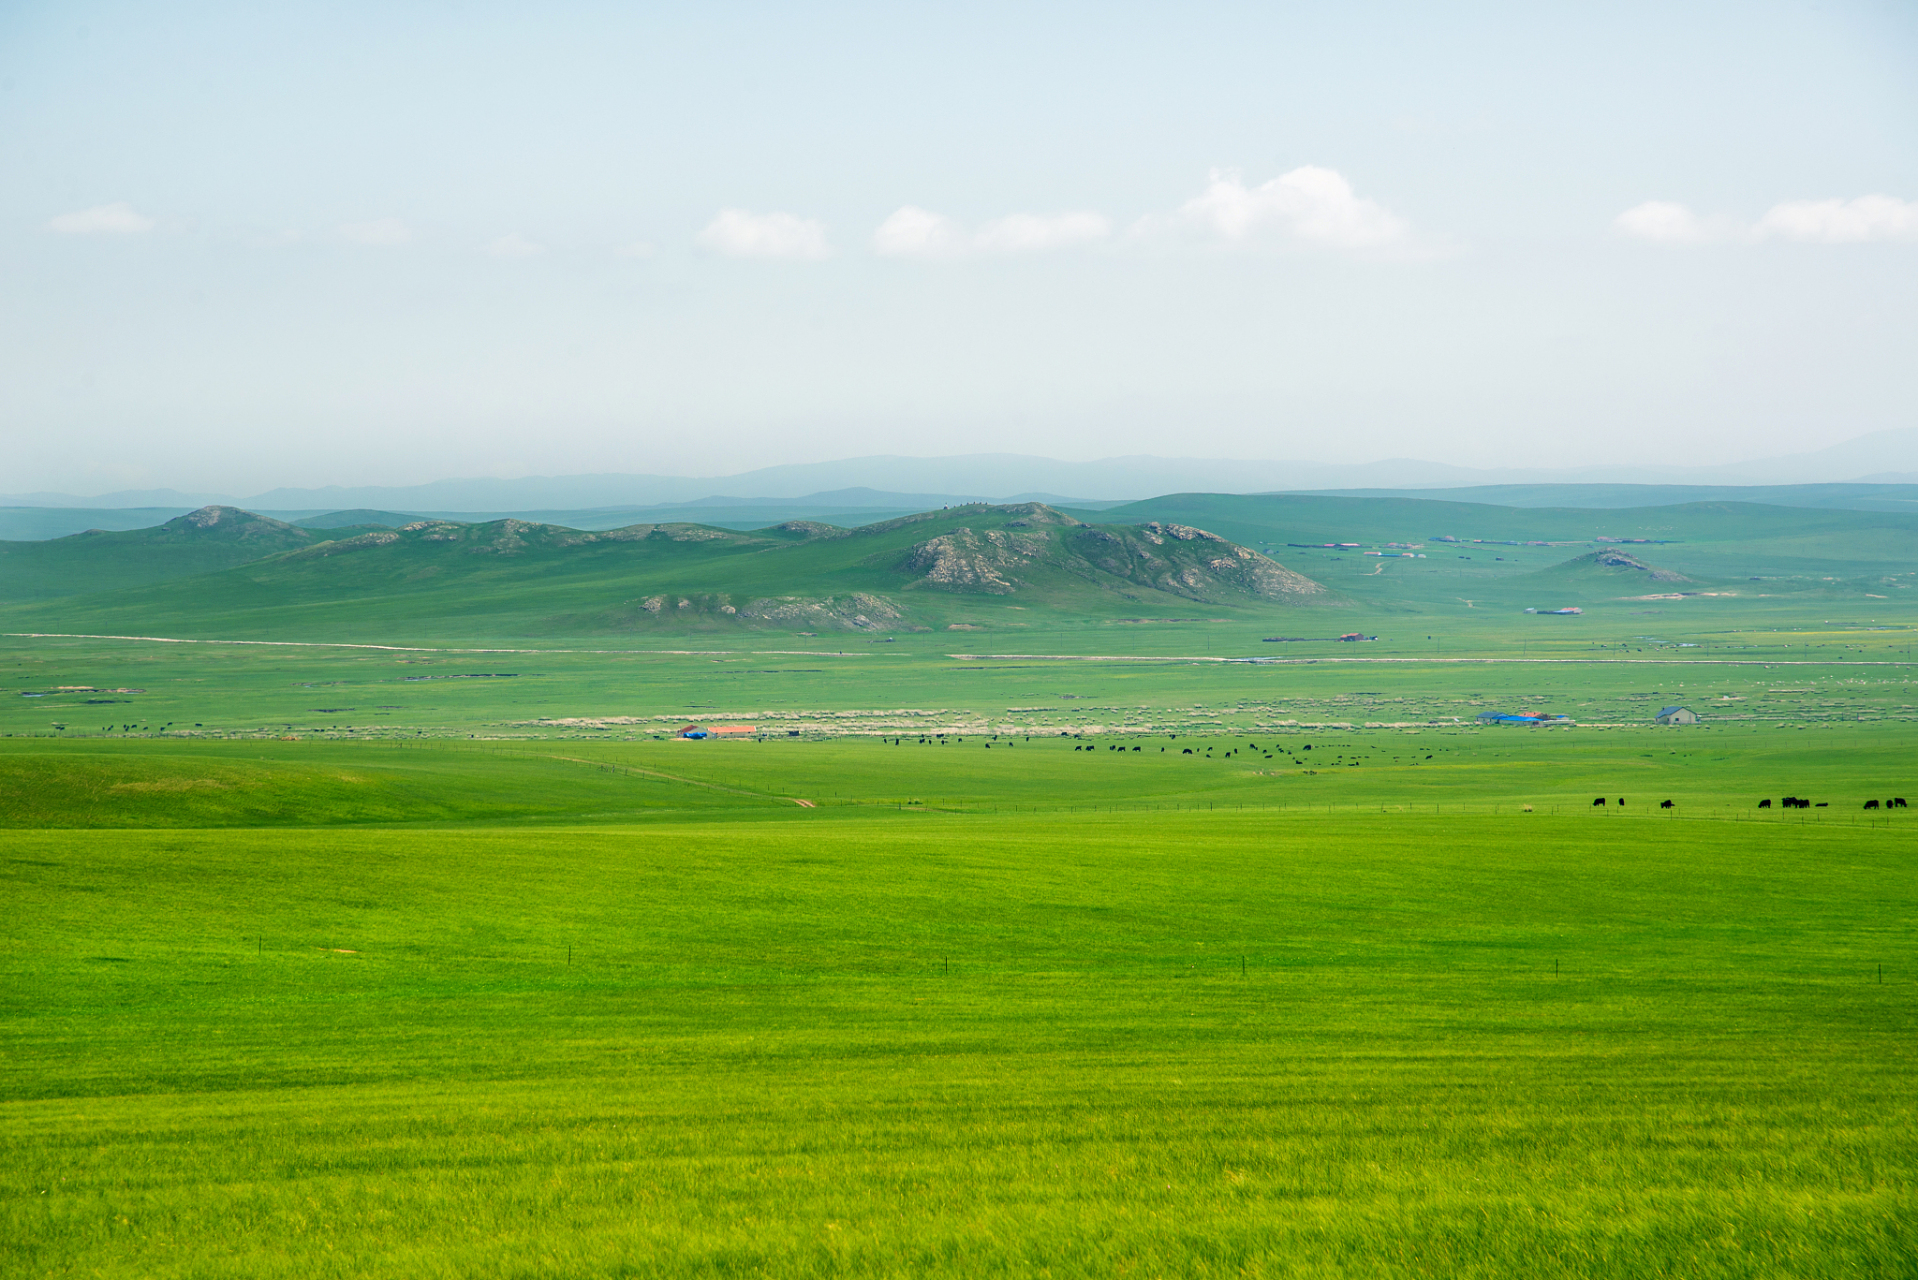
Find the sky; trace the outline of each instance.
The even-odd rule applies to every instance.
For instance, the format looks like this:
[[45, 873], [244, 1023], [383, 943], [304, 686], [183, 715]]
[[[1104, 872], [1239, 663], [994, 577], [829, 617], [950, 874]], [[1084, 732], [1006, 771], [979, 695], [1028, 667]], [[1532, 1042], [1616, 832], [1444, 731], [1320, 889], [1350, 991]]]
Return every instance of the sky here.
[[449, 477], [614, 472], [707, 475], [860, 455], [1012, 452], [1075, 459], [1141, 454], [1350, 462], [1409, 456], [1474, 466], [1698, 465], [1791, 453], [1918, 421], [1918, 6], [1881, 0], [1567, 3], [777, 4], [98, 3], [0, 5], [0, 492], [403, 484]]

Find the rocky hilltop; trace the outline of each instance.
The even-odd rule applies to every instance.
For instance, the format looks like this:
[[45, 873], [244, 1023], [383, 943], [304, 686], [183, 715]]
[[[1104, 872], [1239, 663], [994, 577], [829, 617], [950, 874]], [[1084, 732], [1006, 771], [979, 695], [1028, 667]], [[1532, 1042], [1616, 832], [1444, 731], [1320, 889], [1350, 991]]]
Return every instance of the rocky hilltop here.
[[1087, 524], [1040, 504], [989, 510], [1011, 514], [1002, 528], [976, 529], [968, 525], [912, 545], [902, 559], [901, 568], [918, 579], [909, 586], [1006, 596], [1034, 584], [1047, 570], [1162, 592], [1197, 602], [1242, 598], [1301, 604], [1328, 594], [1323, 586], [1257, 552], [1199, 528], [1155, 521], [1130, 526]]

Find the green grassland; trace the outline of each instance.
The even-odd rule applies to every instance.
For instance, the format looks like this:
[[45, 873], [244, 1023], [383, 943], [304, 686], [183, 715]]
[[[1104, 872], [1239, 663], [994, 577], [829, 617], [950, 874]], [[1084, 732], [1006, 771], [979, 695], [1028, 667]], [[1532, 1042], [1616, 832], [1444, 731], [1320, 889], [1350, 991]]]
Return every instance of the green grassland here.
[[45, 1276], [1182, 1274], [1186, 1275], [1890, 1275], [1914, 1265], [1914, 907], [1909, 840], [1890, 830], [1530, 815], [1474, 818], [1197, 812], [1161, 815], [848, 815], [794, 810], [783, 822], [733, 825], [19, 833], [8, 840], [0, 1196], [6, 1271]]
[[[1903, 828], [1908, 811], [1864, 811], [1863, 803], [1918, 790], [1912, 759], [1918, 726], [1840, 725], [1803, 733], [1756, 725], [1707, 729], [1650, 728], [1600, 735], [1529, 729], [1459, 728], [1420, 731], [1308, 730], [1240, 736], [1219, 733], [917, 736], [691, 742], [682, 740], [356, 741], [0, 740], [0, 825], [19, 828], [508, 823], [621, 823], [790, 816], [793, 806], [872, 813], [1238, 812], [1435, 814], [1585, 813], [1597, 795], [1609, 800], [1598, 821], [1651, 812], [1660, 820], [1714, 819]], [[1756, 801], [1790, 794], [1825, 802], [1830, 811], [1757, 811]]]
[[[587, 543], [543, 526], [434, 526], [331, 550], [319, 537], [162, 583], [53, 598], [7, 587], [0, 664], [0, 1275], [107, 1276], [1875, 1276], [1918, 1272], [1918, 836], [1910, 810], [1862, 807], [1918, 791], [1918, 671], [1897, 516], [1837, 511], [1647, 512], [1521, 512], [1532, 547], [1429, 541], [1516, 533], [1478, 508], [1184, 499], [1034, 528], [1031, 511], [970, 509], [856, 535], [805, 527], [742, 534], [674, 525]], [[1145, 520], [1201, 527], [1253, 549], [1284, 541], [1422, 542], [1425, 559], [1271, 547], [1324, 591], [1264, 593], [1228, 576], [1181, 596], [1139, 573]], [[927, 541], [980, 568], [1017, 566], [1001, 590], [927, 576]], [[1562, 727], [1485, 727], [1485, 710], [1561, 712]], [[751, 724], [743, 741], [678, 741], [685, 722]], [[735, 613], [776, 597], [812, 610], [747, 626]], [[1653, 726], [1670, 703], [1699, 709], [1701, 726]], [[1824, 807], [1757, 809], [1789, 793]], [[1614, 548], [1595, 537], [1681, 537]]]
[[121, 737], [539, 738], [648, 737], [703, 719], [750, 722], [767, 732], [811, 737], [931, 732], [1010, 733], [1294, 731], [1335, 724], [1386, 732], [1447, 726], [1487, 711], [1537, 710], [1573, 716], [1590, 733], [1606, 725], [1644, 726], [1663, 705], [1695, 703], [1712, 730], [1759, 723], [1801, 732], [1810, 725], [1904, 723], [1918, 715], [1912, 629], [1832, 626], [1640, 633], [1545, 628], [1587, 620], [1500, 615], [1501, 632], [1460, 627], [1384, 635], [1374, 644], [1268, 644], [1244, 624], [1090, 627], [1014, 634], [780, 637], [699, 649], [393, 649], [299, 644], [183, 643], [40, 637], [0, 639], [0, 736]]

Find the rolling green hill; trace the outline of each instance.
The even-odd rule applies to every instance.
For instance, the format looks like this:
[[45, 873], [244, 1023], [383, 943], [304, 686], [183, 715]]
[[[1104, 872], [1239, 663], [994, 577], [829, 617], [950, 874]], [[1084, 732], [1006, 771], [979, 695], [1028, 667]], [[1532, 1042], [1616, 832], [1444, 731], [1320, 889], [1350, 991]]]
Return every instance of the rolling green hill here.
[[[1574, 553], [1621, 545], [1684, 577], [1745, 583], [1762, 578], [1766, 595], [1818, 593], [1860, 601], [1909, 594], [1918, 557], [1918, 514], [1772, 506], [1750, 503], [1713, 502], [1627, 509], [1522, 508], [1396, 497], [1180, 494], [1115, 507], [1102, 518], [1174, 520], [1197, 524], [1245, 545], [1286, 558], [1294, 567], [1357, 601], [1382, 609], [1428, 609], [1464, 601], [1518, 603], [1529, 587], [1519, 577], [1560, 564]], [[1365, 562], [1366, 551], [1396, 544], [1417, 548], [1418, 558]]]
[[1613, 548], [1608, 548], [1581, 555], [1549, 568], [1515, 579], [1513, 585], [1524, 588], [1536, 586], [1572, 590], [1611, 597], [1632, 592], [1668, 592], [1699, 588], [1701, 581], [1675, 571], [1655, 566], [1635, 555]]
[[0, 546], [0, 622], [7, 630], [264, 638], [514, 643], [535, 638], [792, 632], [1018, 631], [1104, 623], [1276, 619], [1271, 610], [1321, 604], [1355, 612], [1336, 629], [1387, 627], [1395, 615], [1474, 616], [1576, 605], [1645, 613], [1648, 600], [1690, 600], [1723, 621], [1772, 621], [1805, 607], [1860, 606], [1868, 623], [1899, 615], [1918, 584], [1918, 516], [1714, 502], [1632, 510], [1521, 509], [1413, 499], [1184, 494], [1096, 513], [1035, 504], [958, 506], [847, 528], [802, 519], [747, 532], [689, 523], [650, 523], [594, 532], [514, 519], [475, 523], [428, 519], [316, 531], [228, 508], [210, 507], [152, 529]]
[[1177, 520], [1200, 525], [1236, 541], [1259, 548], [1346, 542], [1374, 545], [1390, 541], [1429, 544], [1438, 541], [1499, 543], [1554, 542], [1572, 544], [1646, 540], [1659, 545], [1658, 557], [1682, 573], [1741, 578], [1755, 574], [1900, 572], [1918, 559], [1918, 514], [1786, 507], [1734, 502], [1704, 502], [1626, 509], [1524, 508], [1410, 498], [1279, 495], [1177, 494], [1128, 504], [1105, 513], [1102, 518], [1117, 520]]
[[231, 507], [209, 506], [150, 528], [112, 532], [95, 530], [46, 541], [0, 542], [0, 601], [31, 601], [135, 587], [211, 572], [307, 545], [317, 536], [297, 526]]
[[9, 622], [24, 629], [307, 636], [405, 634], [510, 636], [591, 635], [771, 628], [810, 631], [963, 630], [985, 617], [1007, 622], [1249, 610], [1338, 602], [1323, 586], [1250, 549], [1179, 523], [1089, 524], [1041, 504], [955, 507], [848, 530], [802, 520], [749, 534], [690, 524], [639, 525], [596, 533], [507, 519], [484, 524], [423, 521], [320, 541], [307, 531], [260, 520], [269, 555], [198, 577], [41, 603], [12, 611]]

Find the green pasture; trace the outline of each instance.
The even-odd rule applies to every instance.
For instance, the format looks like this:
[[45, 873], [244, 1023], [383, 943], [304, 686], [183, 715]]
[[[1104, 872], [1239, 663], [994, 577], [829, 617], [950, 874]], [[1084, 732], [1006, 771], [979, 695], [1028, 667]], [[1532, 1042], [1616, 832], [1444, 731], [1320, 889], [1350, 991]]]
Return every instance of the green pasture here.
[[[697, 645], [261, 645], [15, 636], [0, 641], [0, 1273], [38, 1277], [623, 1276], [1886, 1276], [1918, 1271], [1918, 892], [1910, 811], [1861, 806], [1918, 791], [1918, 706], [1907, 630], [1810, 608], [1719, 630], [1504, 613], [1380, 632], [1379, 642], [1274, 644], [1242, 620], [887, 636], [748, 635]], [[1568, 713], [1576, 728], [1479, 727], [1481, 709]], [[687, 721], [753, 724], [748, 741], [673, 741]], [[1650, 725], [1669, 702], [1700, 709], [1699, 727]], [[1789, 793], [1829, 807], [1756, 809]]]
[[[684, 740], [468, 742], [0, 740], [0, 825], [13, 828], [618, 823], [791, 817], [795, 810], [993, 814], [1241, 812], [1359, 814], [1583, 814], [1587, 821], [1733, 819], [1743, 822], [1903, 828], [1914, 811], [1882, 808], [1893, 796], [1918, 795], [1918, 729], [1854, 725], [1802, 730], [1757, 726], [1592, 732], [1488, 728], [1403, 732], [1295, 730], [1281, 734], [1013, 735], [695, 742]], [[1757, 801], [1789, 794], [1826, 806], [1809, 810], [1757, 809]]]
[[409, 649], [16, 637], [0, 638], [0, 737], [492, 738], [649, 738], [697, 721], [748, 722], [770, 734], [893, 736], [902, 733], [1165, 733], [1279, 732], [1333, 724], [1376, 733], [1470, 721], [1484, 711], [1538, 710], [1570, 716], [1582, 724], [1645, 727], [1663, 705], [1692, 704], [1715, 730], [1762, 725], [1792, 729], [1918, 721], [1918, 664], [1910, 657], [1913, 631], [1868, 629], [1758, 630], [1689, 639], [1680, 631], [1626, 635], [1614, 643], [1509, 641], [1449, 657], [1457, 633], [1427, 642], [1424, 632], [1374, 644], [1278, 645], [1226, 628], [1174, 636], [1117, 628], [1093, 635], [1040, 637], [910, 636], [883, 643], [816, 638], [703, 649]]
[[12, 832], [0, 868], [11, 908], [0, 931], [0, 1270], [23, 1276], [1113, 1275], [1812, 1276], [1908, 1274], [1918, 1262], [1913, 1190], [1918, 980], [1910, 838], [1896, 830], [1572, 817], [1241, 813], [851, 816], [793, 811], [787, 821], [630, 827]]

